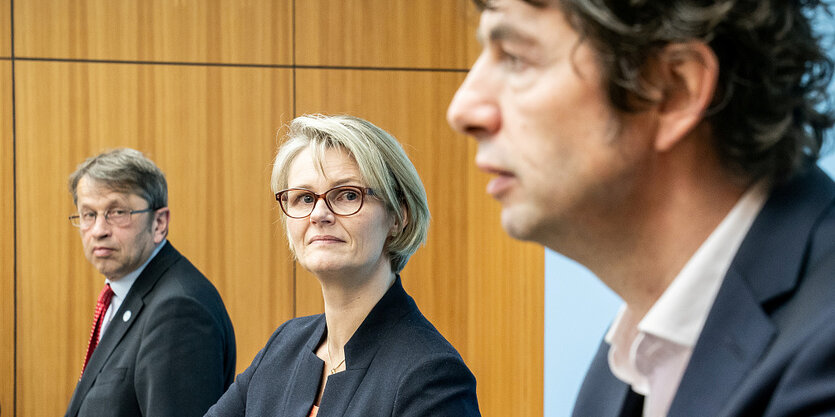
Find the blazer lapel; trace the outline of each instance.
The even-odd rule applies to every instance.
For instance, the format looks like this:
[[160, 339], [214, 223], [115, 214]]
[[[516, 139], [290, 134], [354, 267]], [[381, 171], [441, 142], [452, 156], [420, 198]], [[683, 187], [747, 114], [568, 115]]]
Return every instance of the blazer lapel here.
[[794, 290], [805, 263], [809, 239], [820, 216], [832, 203], [835, 192], [825, 173], [815, 166], [806, 174], [781, 187], [776, 187], [756, 219], [734, 258], [702, 331], [669, 412], [669, 416], [721, 415], [723, 407], [770, 346], [777, 333], [769, 313], [773, 308], [769, 302], [779, 302], [781, 296]]
[[730, 275], [725, 280], [709, 316], [669, 410], [669, 416], [718, 415], [722, 406], [757, 362], [770, 343], [775, 333], [774, 327], [750, 292], [739, 277]]
[[[134, 283], [128, 294], [113, 318], [92, 355], [82, 376], [77, 385], [66, 415], [72, 416], [76, 415], [86, 394], [97, 378], [102, 368], [132, 325], [137, 319], [144, 305], [143, 299], [173, 262], [181, 256], [168, 242], [146, 267]], [[129, 316], [124, 314], [130, 310]]]
[[[291, 384], [288, 388], [281, 415], [292, 416], [307, 416], [314, 403], [322, 377], [324, 363], [314, 352], [325, 336], [326, 324], [323, 314], [320, 322], [308, 341], [304, 350], [300, 353], [292, 377], [288, 379]], [[328, 376], [328, 380], [319, 405], [319, 416], [339, 416], [344, 415], [358, 386], [362, 381], [366, 373], [368, 362], [364, 366], [358, 365], [346, 346], [346, 370], [336, 374]], [[278, 411], [270, 410], [267, 414]]]
[[630, 394], [631, 390], [629, 386], [618, 379], [611, 373], [608, 362], [609, 345], [604, 341], [600, 345], [587, 373], [575, 403], [572, 415], [576, 417], [594, 416], [598, 417], [641, 416], [640, 408], [636, 415], [630, 410], [626, 410], [630, 405], [634, 405], [631, 401]]
[[[114, 316], [106, 332], [95, 349], [76, 389], [78, 398], [77, 402], [73, 396], [72, 408], [70, 415], [74, 415], [78, 410], [84, 397], [97, 378], [102, 368], [117, 346], [127, 331], [136, 320], [144, 304], [140, 298], [132, 298], [128, 296], [121, 306], [119, 310]], [[123, 321], [123, 311], [131, 311], [131, 315], [129, 319]]]
[[329, 376], [320, 404], [319, 415], [326, 416], [342, 416], [347, 414], [351, 401], [363, 379], [387, 332], [401, 319], [409, 313], [419, 311], [414, 301], [404, 290], [399, 275], [393, 284], [371, 311], [345, 346], [344, 350], [346, 356], [345, 371]]
[[[325, 315], [321, 315], [316, 329], [312, 334], [298, 358], [296, 367], [288, 380], [290, 385], [286, 391], [286, 397], [283, 402], [284, 408], [280, 415], [289, 416], [308, 416], [317, 396], [323, 370], [324, 362], [316, 356], [315, 351], [322, 340], [326, 329]], [[320, 407], [320, 415], [330, 415], [322, 413]], [[278, 410], [272, 410], [266, 414], [269, 414]], [[282, 404], [277, 402], [276, 406]]]
[[329, 376], [322, 399], [320, 403], [319, 415], [324, 416], [341, 416], [345, 415], [353, 397], [366, 374], [367, 368], [362, 368], [358, 369], [346, 369], [345, 371], [335, 374]]

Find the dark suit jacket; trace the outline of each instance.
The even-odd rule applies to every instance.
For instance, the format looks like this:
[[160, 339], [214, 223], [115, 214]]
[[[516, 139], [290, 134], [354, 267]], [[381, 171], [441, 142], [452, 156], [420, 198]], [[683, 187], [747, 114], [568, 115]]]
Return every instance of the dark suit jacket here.
[[[819, 168], [813, 167], [809, 172], [774, 190], [746, 236], [732, 263], [715, 300], [669, 411], [669, 416], [800, 416], [835, 415], [835, 209], [835, 184]], [[574, 416], [619, 416], [629, 389], [610, 373], [607, 361], [608, 345], [604, 342], [592, 364], [575, 405]]]
[[235, 369], [235, 340], [232, 326], [221, 298], [214, 287], [189, 261], [173, 248], [170, 243], [166, 243], [138, 277], [102, 337], [77, 385], [65, 416], [200, 416], [218, 399], [233, 380]]
[[[346, 371], [329, 376], [320, 404], [318, 417], [347, 416], [369, 417], [382, 416], [479, 416], [475, 379], [457, 352], [422, 315], [411, 297], [406, 294], [398, 277], [394, 284], [372, 310], [345, 346]], [[324, 314], [290, 320], [277, 329], [246, 371], [242, 374], [206, 416], [272, 416], [307, 417], [315, 400], [323, 371], [323, 362], [313, 353], [324, 337], [326, 328]]]

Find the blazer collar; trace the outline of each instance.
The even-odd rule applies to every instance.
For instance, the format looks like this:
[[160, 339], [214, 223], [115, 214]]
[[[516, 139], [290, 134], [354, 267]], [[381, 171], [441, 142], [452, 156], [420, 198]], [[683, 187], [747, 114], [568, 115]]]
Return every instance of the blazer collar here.
[[[319, 415], [344, 415], [357, 388], [362, 381], [374, 357], [386, 338], [386, 334], [404, 316], [418, 310], [414, 300], [404, 291], [399, 275], [394, 283], [373, 308], [344, 347], [346, 371], [329, 376], [320, 404]], [[325, 316], [321, 315], [311, 336], [305, 345], [306, 349], [301, 355], [286, 402], [285, 415], [306, 415], [313, 404], [322, 372], [322, 362], [315, 354], [315, 350], [324, 338], [326, 329]]]
[[610, 345], [603, 340], [587, 372], [572, 411], [572, 417], [598, 416], [603, 417], [616, 417], [639, 416], [643, 413], [639, 410], [629, 409], [630, 398], [633, 394], [629, 386], [614, 376], [609, 367], [607, 359]]
[[345, 345], [346, 369], [356, 369], [367, 368], [370, 364], [387, 332], [406, 314], [419, 311], [413, 299], [405, 291], [398, 275], [390, 288], [373, 308], [354, 334]]
[[[781, 187], [775, 189], [742, 244], [730, 268], [736, 270], [750, 287], [758, 303], [764, 303], [794, 288], [797, 283], [800, 270], [804, 262], [811, 232], [824, 210], [831, 205], [835, 195], [835, 185], [821, 169], [815, 166], [804, 175]], [[768, 280], [758, 279], [763, 276], [774, 277]], [[762, 254], [780, 254], [779, 258]]]
[[669, 416], [708, 415], [721, 415], [722, 407], [769, 346], [777, 332], [770, 316], [769, 302], [777, 302], [781, 296], [794, 290], [807, 257], [808, 245], [816, 223], [835, 198], [835, 185], [817, 166], [786, 184], [775, 188], [737, 252], [715, 300], [669, 411]]
[[156, 284], [164, 272], [181, 256], [170, 243], [166, 243], [156, 256], [149, 263], [139, 276], [126, 297], [92, 355], [82, 376], [78, 383], [67, 414], [71, 416], [76, 414], [85, 395], [96, 379], [101, 369], [120, 342], [128, 330], [136, 320], [144, 306], [144, 298]]

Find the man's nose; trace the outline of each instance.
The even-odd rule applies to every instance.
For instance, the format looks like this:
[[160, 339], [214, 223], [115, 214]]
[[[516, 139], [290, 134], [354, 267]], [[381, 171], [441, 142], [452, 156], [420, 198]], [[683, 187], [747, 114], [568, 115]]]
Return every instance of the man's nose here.
[[459, 132], [473, 136], [477, 140], [497, 132], [501, 124], [500, 111], [496, 95], [497, 87], [490, 79], [487, 58], [483, 55], [477, 61], [456, 93], [447, 111], [447, 120], [451, 127]]
[[91, 234], [98, 237], [105, 236], [109, 234], [112, 226], [106, 221], [106, 216], [103, 214], [98, 214], [95, 219], [89, 230]]

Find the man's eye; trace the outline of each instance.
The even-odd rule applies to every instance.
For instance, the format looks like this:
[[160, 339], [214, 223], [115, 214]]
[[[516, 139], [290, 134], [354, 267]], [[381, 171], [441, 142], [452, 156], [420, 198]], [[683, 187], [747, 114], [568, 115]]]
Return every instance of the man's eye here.
[[520, 57], [516, 55], [511, 54], [505, 51], [501, 51], [501, 58], [504, 64], [511, 70], [516, 71], [523, 70], [527, 65], [526, 61]]
[[113, 209], [109, 211], [109, 214], [112, 216], [124, 216], [128, 214], [129, 210], [125, 209]]
[[92, 220], [96, 218], [96, 212], [90, 211], [86, 211], [81, 213], [81, 218], [85, 220]]

